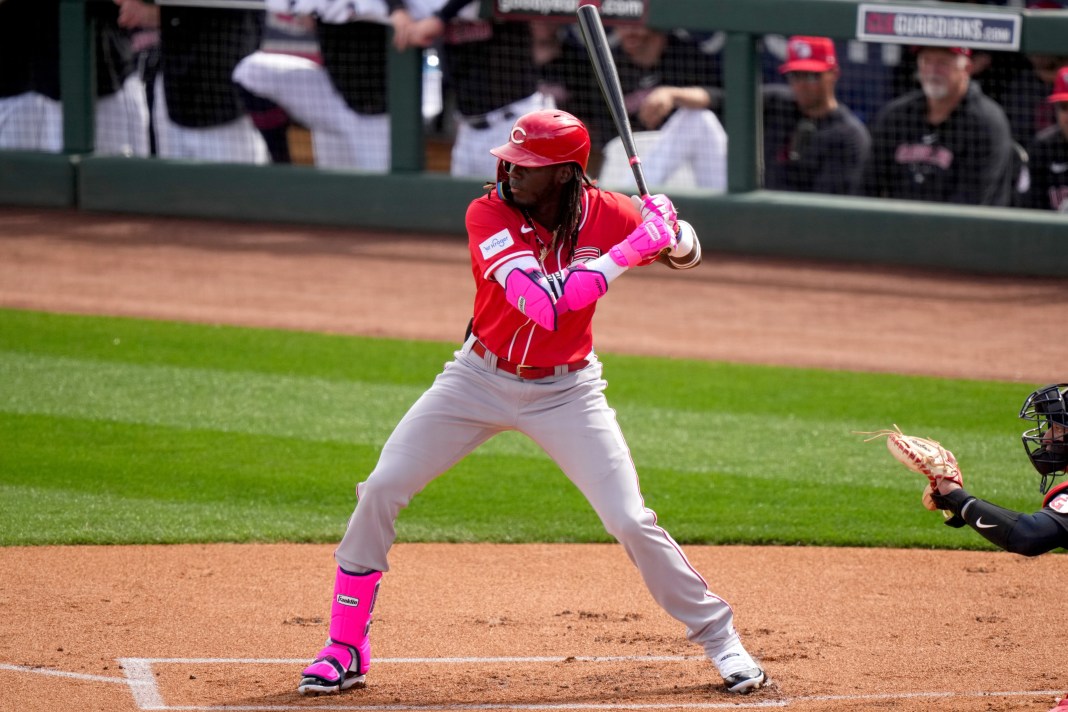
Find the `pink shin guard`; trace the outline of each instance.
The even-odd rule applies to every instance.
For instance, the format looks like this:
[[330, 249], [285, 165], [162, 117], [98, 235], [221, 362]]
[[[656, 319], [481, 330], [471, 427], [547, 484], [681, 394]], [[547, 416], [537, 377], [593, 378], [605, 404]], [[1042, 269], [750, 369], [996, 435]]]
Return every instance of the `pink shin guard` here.
[[302, 672], [306, 681], [311, 680], [314, 684], [307, 686], [316, 691], [323, 691], [319, 688], [335, 686], [339, 689], [345, 689], [361, 681], [370, 667], [371, 654], [368, 633], [382, 572], [372, 572], [362, 575], [349, 574], [339, 567], [336, 576], [327, 644], [319, 653], [315, 661]]

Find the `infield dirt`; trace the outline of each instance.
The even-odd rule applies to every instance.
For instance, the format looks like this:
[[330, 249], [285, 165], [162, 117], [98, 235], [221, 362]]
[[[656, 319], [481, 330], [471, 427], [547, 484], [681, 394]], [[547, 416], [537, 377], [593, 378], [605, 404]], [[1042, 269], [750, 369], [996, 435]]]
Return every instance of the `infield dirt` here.
[[[366, 689], [328, 698], [302, 699], [293, 691], [303, 662], [325, 639], [332, 545], [234, 545], [146, 547], [19, 547], [0, 549], [0, 710], [131, 712], [138, 709], [648, 709], [665, 710], [778, 707], [813, 712], [848, 710], [1047, 710], [1068, 688], [1056, 618], [1068, 574], [1060, 554], [1031, 559], [1003, 553], [764, 547], [686, 547], [690, 560], [735, 608], [738, 628], [775, 680], [769, 689], [741, 699], [720, 692], [714, 671], [684, 639], [681, 626], [657, 608], [619, 547], [606, 545], [400, 545], [395, 547], [379, 603], [373, 637], [377, 659]], [[0, 208], [0, 306], [439, 340], [459, 340], [470, 313], [471, 273], [462, 238]], [[718, 256], [710, 234], [705, 265], [688, 275], [653, 267], [616, 282], [597, 316], [597, 348], [604, 351], [1035, 383], [1063, 380], [1060, 332], [1068, 290], [1063, 280], [984, 276]]]

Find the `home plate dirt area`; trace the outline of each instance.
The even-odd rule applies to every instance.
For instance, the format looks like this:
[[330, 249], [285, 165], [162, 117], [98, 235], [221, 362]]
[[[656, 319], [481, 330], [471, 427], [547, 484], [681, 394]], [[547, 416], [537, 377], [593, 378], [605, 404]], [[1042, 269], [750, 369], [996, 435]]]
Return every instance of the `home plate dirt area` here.
[[[295, 692], [300, 672], [326, 639], [333, 545], [222, 545], [0, 547], [0, 710], [7, 712], [181, 710], [693, 710], [781, 708], [814, 712], [857, 710], [1046, 711], [1068, 690], [1057, 604], [1068, 579], [1062, 554], [1029, 559], [1006, 553], [799, 547], [688, 546], [685, 551], [715, 593], [732, 603], [740, 633], [774, 680], [768, 688], [742, 698], [725, 693], [714, 669], [685, 638], [682, 626], [657, 608], [619, 545], [397, 544], [371, 627], [374, 662], [365, 689], [307, 699]], [[0, 306], [440, 340], [459, 340], [470, 311], [471, 275], [463, 238], [8, 208], [0, 209]], [[1034, 339], [1036, 325], [1062, 323], [1068, 292], [1063, 280], [958, 275], [717, 255], [711, 238], [705, 265], [688, 275], [652, 268], [615, 283], [596, 320], [599, 350], [813, 367], [1036, 382], [1063, 380], [1061, 339]], [[953, 331], [936, 345], [916, 325], [932, 318]], [[368, 294], [389, 295], [366, 309]]]

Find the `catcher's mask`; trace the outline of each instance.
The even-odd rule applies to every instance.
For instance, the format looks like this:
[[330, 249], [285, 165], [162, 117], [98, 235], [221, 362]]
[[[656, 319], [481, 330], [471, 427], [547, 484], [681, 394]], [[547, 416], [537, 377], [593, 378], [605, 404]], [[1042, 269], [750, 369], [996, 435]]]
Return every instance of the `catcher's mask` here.
[[587, 167], [591, 146], [590, 136], [585, 126], [578, 118], [564, 111], [552, 109], [531, 112], [519, 117], [513, 125], [508, 142], [490, 150], [491, 154], [498, 157], [497, 182], [506, 180], [508, 170], [511, 164], [527, 167], [541, 167], [572, 162], [578, 165], [583, 176]]
[[1065, 401], [1065, 394], [1068, 389], [1068, 383], [1047, 385], [1029, 395], [1022, 406], [1019, 417], [1035, 424], [1022, 434], [1022, 441], [1026, 452], [1032, 464], [1041, 476], [1040, 491], [1043, 495], [1049, 491], [1055, 480], [1068, 466], [1068, 406]]

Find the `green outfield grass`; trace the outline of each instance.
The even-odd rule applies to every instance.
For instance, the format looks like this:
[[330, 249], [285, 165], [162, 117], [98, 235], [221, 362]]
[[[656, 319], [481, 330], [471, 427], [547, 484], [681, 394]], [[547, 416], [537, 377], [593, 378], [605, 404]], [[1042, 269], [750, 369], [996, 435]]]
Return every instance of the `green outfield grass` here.
[[[259, 541], [335, 542], [355, 504], [354, 487], [374, 466], [378, 449], [407, 408], [427, 387], [457, 345], [0, 310], [0, 545], [28, 544]], [[647, 503], [680, 542], [973, 548], [992, 548], [970, 530], [952, 530], [918, 505], [923, 482], [895, 463], [881, 442], [867, 443], [855, 433], [897, 425], [907, 432], [935, 437], [957, 454], [972, 492], [1009, 507], [1032, 511], [1039, 506], [1038, 479], [1019, 444], [1017, 409], [1034, 385], [765, 367], [601, 354], [614, 405], [638, 466]], [[495, 439], [428, 487], [400, 516], [398, 530], [401, 541], [592, 542], [609, 540], [583, 498], [543, 453], [520, 435], [506, 434]]]

